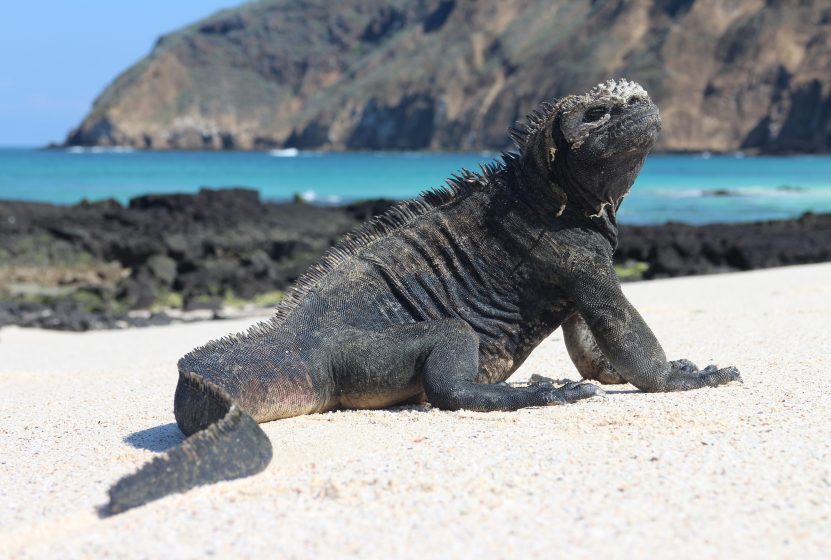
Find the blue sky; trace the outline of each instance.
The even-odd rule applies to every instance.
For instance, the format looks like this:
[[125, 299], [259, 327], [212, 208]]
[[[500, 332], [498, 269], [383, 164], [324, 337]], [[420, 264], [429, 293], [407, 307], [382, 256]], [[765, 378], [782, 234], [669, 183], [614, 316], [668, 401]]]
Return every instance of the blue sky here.
[[52, 141], [61, 142], [68, 131], [79, 123], [103, 88], [123, 70], [149, 52], [159, 36], [225, 8], [240, 4], [242, 0], [145, 0], [138, 2], [115, 0], [8, 0], [2, 4], [3, 30], [0, 34], [0, 146], [42, 146]]

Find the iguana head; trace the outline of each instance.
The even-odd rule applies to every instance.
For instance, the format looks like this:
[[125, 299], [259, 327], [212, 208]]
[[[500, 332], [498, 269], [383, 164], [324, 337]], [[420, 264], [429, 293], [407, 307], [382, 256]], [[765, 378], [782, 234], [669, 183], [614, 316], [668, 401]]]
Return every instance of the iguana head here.
[[520, 149], [519, 159], [527, 177], [538, 183], [544, 183], [560, 206], [560, 213], [567, 208], [591, 217], [614, 219], [614, 215], [622, 199], [629, 191], [648, 153], [656, 141], [661, 125], [658, 109], [641, 86], [628, 80], [610, 80], [596, 86], [585, 94], [568, 96], [550, 104], [543, 104], [541, 109], [529, 115], [529, 123], [525, 128], [513, 129], [512, 134]]

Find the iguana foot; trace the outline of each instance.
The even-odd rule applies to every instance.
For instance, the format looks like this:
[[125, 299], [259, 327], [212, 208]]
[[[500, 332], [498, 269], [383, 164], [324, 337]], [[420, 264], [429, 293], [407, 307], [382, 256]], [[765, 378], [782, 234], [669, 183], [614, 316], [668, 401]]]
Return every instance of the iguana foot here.
[[596, 385], [589, 383], [570, 381], [559, 387], [555, 387], [549, 382], [544, 381], [530, 385], [530, 387], [542, 392], [544, 401], [547, 405], [552, 405], [572, 403], [577, 401], [595, 396], [605, 396], [606, 392]]
[[695, 389], [703, 387], [714, 387], [735, 381], [743, 382], [738, 369], [732, 366], [720, 369], [714, 365], [709, 365], [700, 371], [695, 364], [688, 360], [683, 359], [669, 362], [671, 369], [670, 375], [667, 379], [665, 391], [681, 391]]

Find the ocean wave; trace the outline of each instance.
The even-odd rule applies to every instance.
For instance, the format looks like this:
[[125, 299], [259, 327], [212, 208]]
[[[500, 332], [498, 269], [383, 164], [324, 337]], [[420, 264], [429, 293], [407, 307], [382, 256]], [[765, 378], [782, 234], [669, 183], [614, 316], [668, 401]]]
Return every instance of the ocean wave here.
[[701, 152], [691, 154], [694, 159], [710, 159], [715, 156], [726, 157], [731, 157], [735, 159], [744, 159], [747, 155], [746, 153], [740, 150], [735, 151], [730, 153], [719, 153], [721, 152], [714, 153], [706, 150]]
[[697, 198], [720, 197], [728, 198], [735, 197], [785, 197], [809, 195], [814, 196], [823, 196], [831, 195], [831, 189], [808, 189], [804, 187], [791, 185], [781, 185], [774, 187], [768, 187], [756, 185], [744, 187], [704, 189], [686, 189], [676, 190], [664, 189], [652, 191], [655, 195], [668, 198], [680, 199], [685, 198]]
[[271, 150], [267, 153], [272, 156], [275, 157], [296, 157], [300, 154], [300, 150], [292, 147], [293, 148], [275, 149]]
[[337, 195], [320, 195], [314, 191], [310, 190], [295, 194], [295, 198], [300, 198], [303, 202], [321, 205], [341, 205], [346, 200], [342, 197]]
[[66, 152], [74, 154], [108, 154], [106, 153], [119, 154], [132, 153], [136, 151], [135, 148], [127, 146], [93, 146], [89, 147], [83, 146], [71, 146], [66, 149]]
[[704, 196], [704, 189], [686, 189], [680, 190], [656, 189], [654, 190], [650, 189], [649, 194], [651, 194], [660, 197], [676, 199], [691, 198], [698, 198]]

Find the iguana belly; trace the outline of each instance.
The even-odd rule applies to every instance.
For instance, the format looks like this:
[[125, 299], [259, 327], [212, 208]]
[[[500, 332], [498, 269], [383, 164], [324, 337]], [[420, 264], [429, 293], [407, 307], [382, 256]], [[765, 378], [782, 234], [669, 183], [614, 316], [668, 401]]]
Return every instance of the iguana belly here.
[[421, 386], [415, 388], [411, 387], [396, 389], [390, 389], [380, 390], [363, 394], [342, 395], [340, 399], [341, 406], [345, 408], [356, 409], [379, 409], [409, 401], [415, 396], [422, 392]]

